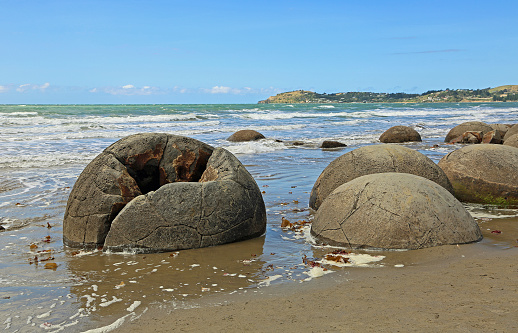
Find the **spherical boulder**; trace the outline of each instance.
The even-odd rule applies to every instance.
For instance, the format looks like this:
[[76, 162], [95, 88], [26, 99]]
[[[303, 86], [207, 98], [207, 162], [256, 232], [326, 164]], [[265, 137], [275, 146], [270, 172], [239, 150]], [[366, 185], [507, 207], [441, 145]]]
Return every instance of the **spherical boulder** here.
[[518, 148], [518, 133], [507, 138], [508, 139], [504, 141], [504, 145], [513, 147]]
[[504, 145], [477, 145], [473, 146], [466, 146], [449, 153], [440, 160], [438, 164], [444, 171], [448, 177], [454, 189], [454, 194], [459, 200], [467, 202], [491, 204], [504, 205], [518, 205], [518, 149]]
[[111, 250], [138, 249], [142, 252], [153, 252], [202, 247], [232, 242], [261, 235], [265, 231], [266, 221], [265, 207], [257, 184], [242, 164], [227, 150], [213, 147], [194, 139], [162, 133], [148, 133], [133, 135], [119, 140], [107, 148], [86, 167], [77, 180], [70, 194], [63, 222], [63, 239], [67, 246], [88, 248], [101, 246]]
[[461, 136], [466, 132], [481, 132], [482, 137], [489, 131], [493, 130], [493, 128], [487, 124], [477, 121], [473, 121], [469, 122], [466, 122], [456, 126], [449, 131], [445, 138], [444, 142], [449, 142]]
[[234, 142], [239, 142], [254, 141], [266, 138], [262, 134], [256, 131], [252, 130], [241, 130], [236, 132], [226, 139], [229, 141]]
[[365, 146], [349, 152], [337, 158], [328, 165], [317, 179], [312, 189], [309, 202], [309, 206], [317, 211], [325, 198], [335, 189], [341, 185], [358, 177], [369, 174], [389, 172], [409, 173], [421, 176], [431, 180], [446, 188], [449, 192], [453, 190], [448, 179], [442, 170], [430, 159], [421, 153], [412, 149], [398, 145], [388, 144]]
[[517, 124], [513, 126], [505, 133], [503, 140], [504, 140], [504, 142], [510, 137], [516, 134], [518, 134], [518, 124]]
[[387, 130], [380, 136], [379, 140], [383, 143], [392, 143], [413, 142], [421, 142], [422, 140], [420, 134], [414, 129], [410, 127], [404, 126], [393, 126]]
[[338, 187], [325, 199], [315, 216], [310, 233], [320, 241], [328, 244], [353, 248], [402, 249], [417, 249], [442, 245], [468, 243], [480, 240], [482, 236], [478, 225], [458, 200], [449, 192], [434, 182], [419, 176], [397, 173], [380, 173], [360, 177]]

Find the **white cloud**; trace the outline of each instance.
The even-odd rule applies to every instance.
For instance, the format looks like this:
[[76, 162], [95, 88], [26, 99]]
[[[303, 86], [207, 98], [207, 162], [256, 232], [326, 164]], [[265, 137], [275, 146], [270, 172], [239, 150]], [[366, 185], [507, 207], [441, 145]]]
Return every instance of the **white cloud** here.
[[0, 86], [0, 93], [4, 93], [9, 91], [10, 89], [10, 87], [8, 86]]
[[162, 89], [156, 87], [148, 86], [144, 86], [141, 88], [136, 87], [133, 85], [129, 84], [119, 87], [102, 87], [90, 89], [89, 92], [94, 93], [105, 93], [113, 95], [135, 96], [152, 95], [163, 94], [167, 92]]
[[50, 85], [48, 82], [41, 85], [31, 84], [25, 84], [19, 85], [15, 90], [21, 93], [25, 92], [29, 90], [39, 90], [44, 91], [51, 86]]

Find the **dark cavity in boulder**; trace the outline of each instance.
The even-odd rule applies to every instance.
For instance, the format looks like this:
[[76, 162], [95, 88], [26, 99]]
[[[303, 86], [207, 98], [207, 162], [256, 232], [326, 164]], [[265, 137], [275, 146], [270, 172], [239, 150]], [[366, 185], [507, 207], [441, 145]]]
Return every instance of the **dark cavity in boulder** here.
[[[65, 214], [63, 229], [64, 243], [69, 246], [89, 248], [103, 246], [115, 250], [140, 248], [144, 252], [164, 251], [215, 245], [258, 236], [264, 232], [266, 220], [265, 208], [258, 186], [242, 164], [229, 152], [221, 148], [216, 149], [200, 141], [180, 136], [157, 133], [135, 134], [122, 139], [107, 148], [90, 163], [80, 175], [70, 194]], [[220, 202], [209, 200], [218, 186], [229, 188], [242, 195], [238, 205], [232, 196], [219, 189]], [[219, 212], [228, 208], [224, 206], [237, 207], [235, 211], [220, 217]], [[153, 235], [156, 241], [145, 243], [139, 237]], [[178, 210], [173, 217], [167, 215], [169, 208]], [[201, 221], [203, 216], [212, 214], [222, 219], [209, 218]], [[141, 207], [143, 202], [153, 202], [156, 206]], [[248, 205], [247, 209], [243, 210], [243, 205]], [[170, 236], [162, 237], [164, 232]], [[198, 190], [199, 196], [193, 195]], [[107, 239], [111, 239], [110, 243], [106, 244]], [[220, 223], [222, 227], [213, 226]], [[157, 202], [162, 203], [160, 209]]]

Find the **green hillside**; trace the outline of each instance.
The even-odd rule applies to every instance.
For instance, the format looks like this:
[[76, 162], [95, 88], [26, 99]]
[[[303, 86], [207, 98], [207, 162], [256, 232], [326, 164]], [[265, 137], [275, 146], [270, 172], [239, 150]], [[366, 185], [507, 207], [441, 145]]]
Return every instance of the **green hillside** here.
[[301, 90], [281, 93], [259, 102], [260, 104], [277, 103], [286, 103], [290, 104], [295, 103], [434, 103], [457, 102], [463, 103], [468, 102], [495, 102], [518, 101], [518, 85], [505, 85], [493, 88], [477, 89], [459, 89], [431, 90], [421, 94], [395, 93], [355, 92], [324, 94]]

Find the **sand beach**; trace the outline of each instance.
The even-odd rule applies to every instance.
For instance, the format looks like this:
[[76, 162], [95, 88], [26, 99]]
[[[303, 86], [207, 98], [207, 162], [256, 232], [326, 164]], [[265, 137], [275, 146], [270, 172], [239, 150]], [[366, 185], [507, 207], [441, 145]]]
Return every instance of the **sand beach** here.
[[[403, 268], [389, 264], [376, 268], [350, 268], [301, 284], [272, 286], [257, 293], [248, 292], [230, 296], [209, 297], [199, 302], [193, 302], [188, 309], [151, 308], [139, 319], [123, 324], [117, 332], [310, 332], [515, 332], [518, 328], [518, 238], [505, 245], [493, 234], [485, 230], [486, 240], [480, 243], [457, 246], [453, 245], [398, 253], [393, 253], [388, 262], [406, 262]], [[518, 224], [518, 218], [505, 222]], [[512, 237], [518, 237], [515, 229]]]

